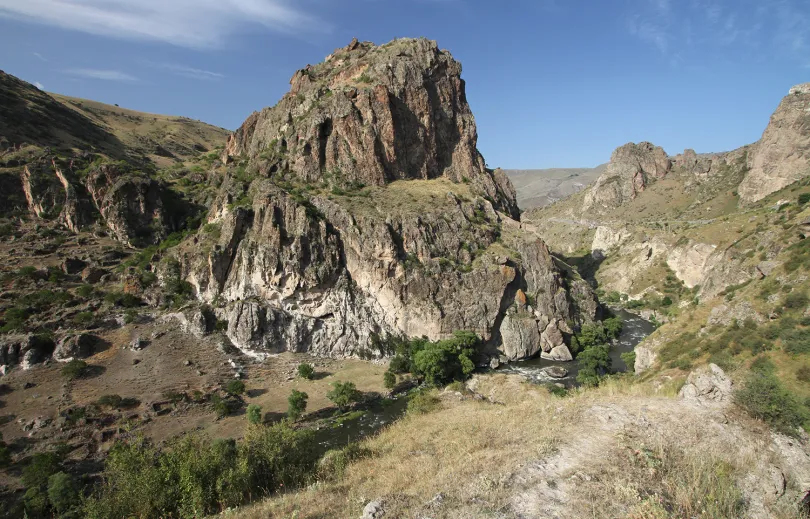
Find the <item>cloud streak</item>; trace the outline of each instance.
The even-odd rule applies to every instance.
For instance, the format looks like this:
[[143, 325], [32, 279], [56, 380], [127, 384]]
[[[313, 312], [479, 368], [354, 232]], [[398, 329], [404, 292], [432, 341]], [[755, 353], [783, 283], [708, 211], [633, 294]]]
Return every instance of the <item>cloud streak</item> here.
[[209, 48], [222, 46], [227, 38], [249, 25], [290, 33], [302, 31], [324, 30], [328, 26], [293, 6], [290, 0], [139, 0], [135, 2], [127, 0], [0, 0], [0, 15], [98, 35], [122, 39], [158, 41], [191, 48]]
[[107, 81], [128, 82], [133, 82], [138, 81], [138, 78], [123, 72], [115, 70], [91, 69], [81, 68], [83, 69], [69, 69], [65, 71], [67, 74], [88, 79]]
[[169, 72], [174, 75], [190, 79], [205, 81], [210, 81], [219, 80], [225, 78], [225, 75], [217, 72], [195, 68], [183, 65], [170, 63], [163, 63], [145, 62], [145, 64], [151, 67]]

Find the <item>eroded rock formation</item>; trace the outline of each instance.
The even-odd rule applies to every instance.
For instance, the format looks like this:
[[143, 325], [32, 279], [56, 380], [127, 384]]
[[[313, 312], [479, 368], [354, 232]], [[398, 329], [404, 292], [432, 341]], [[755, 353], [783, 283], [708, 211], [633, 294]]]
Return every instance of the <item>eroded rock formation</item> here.
[[542, 240], [519, 229], [514, 191], [504, 173], [488, 170], [476, 148], [475, 122], [465, 97], [460, 65], [431, 41], [398, 40], [380, 47], [356, 42], [328, 57], [325, 63], [300, 71], [293, 77], [291, 90], [277, 106], [253, 114], [229, 140], [223, 158], [233, 166], [201, 232], [179, 249], [182, 276], [192, 284], [199, 298], [214, 305], [220, 318], [228, 321], [227, 335], [239, 348], [259, 354], [293, 350], [329, 356], [383, 356], [389, 352], [375, 350], [376, 338], [394, 334], [440, 339], [460, 330], [473, 331], [514, 360], [545, 352], [564, 357], [565, 334], [596, 316], [597, 304], [588, 284], [559, 270]]

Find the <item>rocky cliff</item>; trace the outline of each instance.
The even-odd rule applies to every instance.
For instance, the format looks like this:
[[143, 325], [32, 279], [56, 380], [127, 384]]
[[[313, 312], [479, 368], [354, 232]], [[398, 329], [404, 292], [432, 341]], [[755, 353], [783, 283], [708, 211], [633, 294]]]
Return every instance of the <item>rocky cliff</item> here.
[[202, 300], [211, 303], [228, 323], [228, 336], [239, 348], [259, 354], [292, 350], [331, 356], [384, 356], [378, 338], [391, 335], [446, 337], [458, 330], [474, 331], [513, 360], [542, 352], [564, 354], [566, 333], [596, 317], [596, 302], [587, 284], [557, 268], [544, 242], [520, 229], [514, 191], [504, 173], [486, 169], [478, 149], [475, 123], [465, 95], [460, 64], [430, 41], [407, 39], [380, 46], [354, 41], [322, 62], [294, 74], [290, 91], [276, 106], [253, 114], [230, 138], [223, 157], [230, 171], [201, 231], [178, 252], [182, 273]]
[[795, 182], [810, 175], [810, 82], [792, 88], [771, 117], [770, 122], [759, 141], [753, 145], [749, 160], [750, 170], [739, 187], [740, 197], [747, 202], [754, 202]]

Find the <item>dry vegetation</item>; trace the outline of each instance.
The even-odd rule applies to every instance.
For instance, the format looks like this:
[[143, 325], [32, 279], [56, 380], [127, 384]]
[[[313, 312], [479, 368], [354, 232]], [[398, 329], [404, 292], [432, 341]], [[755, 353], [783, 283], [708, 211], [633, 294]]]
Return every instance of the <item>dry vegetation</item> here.
[[[489, 401], [461, 398], [451, 391], [442, 392], [442, 409], [426, 414], [410, 415], [361, 445], [371, 456], [352, 463], [338, 480], [324, 479], [299, 492], [286, 494], [226, 516], [248, 519], [272, 517], [359, 518], [365, 504], [374, 499], [382, 502], [388, 517], [474, 518], [479, 517], [585, 517], [602, 518], [629, 517], [641, 519], [696, 517], [720, 519], [739, 516], [748, 505], [742, 501], [745, 475], [774, 456], [760, 450], [770, 441], [767, 430], [734, 410], [724, 414], [673, 398], [680, 384], [658, 380], [637, 384], [628, 379], [614, 379], [593, 390], [580, 390], [565, 398], [554, 397], [543, 388], [519, 382], [517, 377], [498, 376], [477, 377], [472, 383]], [[774, 517], [796, 517], [792, 509]]]

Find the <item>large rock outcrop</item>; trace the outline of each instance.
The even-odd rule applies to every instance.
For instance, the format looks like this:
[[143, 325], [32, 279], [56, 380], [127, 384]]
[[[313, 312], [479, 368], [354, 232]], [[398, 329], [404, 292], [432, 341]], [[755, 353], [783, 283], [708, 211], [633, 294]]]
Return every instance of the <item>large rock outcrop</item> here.
[[428, 40], [399, 40], [380, 47], [355, 42], [329, 57], [326, 62], [295, 74], [291, 91], [277, 106], [252, 115], [230, 139], [224, 155], [232, 170], [199, 233], [180, 247], [181, 275], [193, 285], [199, 298], [213, 305], [219, 317], [228, 321], [227, 335], [241, 349], [258, 354], [295, 350], [330, 356], [383, 356], [377, 338], [388, 335], [425, 336], [435, 340], [465, 329], [481, 335], [493, 352], [498, 348], [516, 360], [563, 345], [563, 333], [548, 331], [550, 326], [574, 327], [595, 317], [597, 304], [587, 284], [560, 272], [543, 241], [522, 231], [516, 220], [514, 191], [506, 176], [486, 169], [476, 146], [475, 123], [465, 98], [460, 65]]
[[751, 147], [749, 158], [750, 170], [740, 185], [738, 191], [741, 198], [747, 202], [754, 202], [799, 180], [810, 175], [810, 82], [792, 88], [771, 117], [770, 122], [759, 141]]
[[630, 143], [615, 150], [605, 171], [587, 193], [584, 200], [583, 211], [611, 209], [620, 206], [633, 199], [643, 192], [649, 183], [655, 179], [663, 178], [672, 170], [672, 162], [663, 149], [648, 142], [643, 142], [638, 144]]
[[518, 215], [514, 189], [503, 171], [488, 172], [477, 148], [477, 131], [473, 115], [467, 102], [460, 64], [433, 42], [425, 39], [403, 39], [381, 46], [354, 41], [328, 57], [324, 63], [300, 70], [292, 77], [290, 92], [275, 106], [253, 114], [230, 138], [224, 152], [225, 160], [248, 156], [260, 168], [270, 172], [288, 169], [304, 181], [312, 183], [333, 181], [342, 184], [383, 185], [395, 180], [447, 178], [455, 182], [469, 182], [481, 189], [492, 201], [496, 208], [513, 216]]

